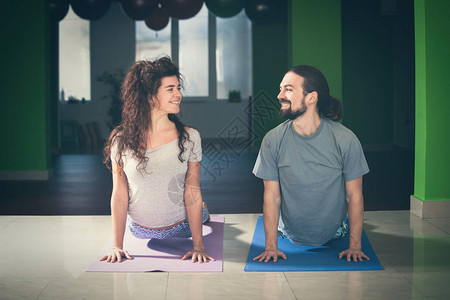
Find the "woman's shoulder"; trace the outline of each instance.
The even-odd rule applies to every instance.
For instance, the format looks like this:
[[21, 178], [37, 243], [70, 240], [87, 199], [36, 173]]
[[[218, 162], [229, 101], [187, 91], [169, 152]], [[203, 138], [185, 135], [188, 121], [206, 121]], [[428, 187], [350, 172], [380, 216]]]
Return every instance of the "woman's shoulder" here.
[[200, 135], [199, 131], [196, 129], [192, 127], [186, 126], [184, 126], [184, 127], [187, 133], [188, 132], [190, 134]]
[[198, 130], [194, 128], [187, 126], [185, 126], [186, 133], [188, 134], [188, 140], [194, 143], [197, 143], [201, 141], [201, 136]]

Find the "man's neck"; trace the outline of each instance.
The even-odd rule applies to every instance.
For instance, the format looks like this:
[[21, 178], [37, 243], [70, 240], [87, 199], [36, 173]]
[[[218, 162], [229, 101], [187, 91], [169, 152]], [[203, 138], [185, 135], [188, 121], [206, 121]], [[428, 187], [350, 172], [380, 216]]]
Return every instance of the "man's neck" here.
[[294, 120], [293, 121], [294, 128], [296, 132], [303, 136], [310, 136], [317, 132], [318, 129], [320, 125], [321, 121], [319, 114], [316, 112], [308, 113], [307, 111], [305, 114], [301, 116]]

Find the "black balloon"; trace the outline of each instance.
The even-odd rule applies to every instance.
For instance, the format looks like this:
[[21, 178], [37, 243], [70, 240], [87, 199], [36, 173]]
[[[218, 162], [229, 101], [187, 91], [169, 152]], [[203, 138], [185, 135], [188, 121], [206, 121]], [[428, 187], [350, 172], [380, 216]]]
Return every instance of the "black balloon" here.
[[74, 12], [81, 18], [88, 20], [96, 20], [102, 17], [109, 11], [111, 4], [111, 0], [71, 0], [71, 5]]
[[245, 4], [245, 12], [249, 19], [254, 22], [258, 23], [262, 23], [274, 20], [280, 16], [280, 12], [281, 10], [280, 5], [280, 1], [274, 0], [247, 0]]
[[245, 0], [205, 0], [205, 3], [209, 10], [215, 15], [222, 18], [228, 18], [232, 17], [236, 15], [243, 9]]
[[62, 20], [67, 15], [69, 8], [69, 1], [67, 0], [50, 0], [50, 13], [52, 21], [58, 22]]
[[158, 0], [121, 0], [122, 7], [124, 11], [131, 19], [136, 20], [143, 20], [149, 17], [155, 10], [158, 6]]
[[202, 0], [161, 0], [161, 5], [167, 12], [169, 16], [174, 18], [181, 19], [187, 19], [192, 17], [196, 15], [201, 9], [203, 5], [204, 1]]
[[163, 7], [158, 7], [149, 18], [145, 19], [145, 23], [147, 27], [153, 30], [158, 31], [163, 29], [168, 25], [169, 21], [169, 16]]

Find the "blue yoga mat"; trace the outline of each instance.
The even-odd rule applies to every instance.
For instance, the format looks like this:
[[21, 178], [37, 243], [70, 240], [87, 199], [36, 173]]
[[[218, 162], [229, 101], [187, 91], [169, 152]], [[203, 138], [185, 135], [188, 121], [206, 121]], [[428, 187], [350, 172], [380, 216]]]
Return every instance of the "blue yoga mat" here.
[[383, 270], [364, 231], [362, 235], [362, 251], [371, 259], [360, 262], [349, 262], [345, 259], [339, 259], [338, 254], [342, 251], [348, 249], [349, 241], [349, 235], [342, 238], [332, 240], [325, 245], [317, 247], [299, 246], [292, 243], [288, 240], [278, 236], [278, 249], [286, 254], [287, 260], [280, 258], [275, 264], [272, 260], [267, 263], [252, 260], [257, 256], [263, 252], [265, 247], [265, 235], [264, 231], [263, 218], [259, 216], [256, 226], [245, 269], [245, 271], [254, 272], [274, 272], [297, 271], [345, 271], [368, 270]]

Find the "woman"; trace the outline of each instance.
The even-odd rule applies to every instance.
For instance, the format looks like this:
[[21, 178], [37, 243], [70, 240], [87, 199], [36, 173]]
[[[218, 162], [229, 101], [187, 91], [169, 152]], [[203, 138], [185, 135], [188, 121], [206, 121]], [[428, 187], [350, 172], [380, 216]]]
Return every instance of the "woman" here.
[[123, 241], [126, 224], [133, 235], [138, 238], [148, 239], [155, 238], [162, 239], [172, 237], [193, 237], [193, 250], [186, 253], [181, 259], [192, 258], [192, 262], [206, 262], [213, 259], [205, 252], [202, 236], [202, 223], [209, 221], [209, 213], [203, 202], [200, 189], [201, 143], [198, 131], [183, 125], [176, 115], [180, 110], [179, 106], [182, 98], [179, 69], [167, 56], [153, 61], [139, 61], [128, 71], [122, 86], [122, 98], [123, 102], [122, 123], [111, 134], [105, 146], [105, 163], [111, 162], [113, 178], [113, 188], [111, 200], [113, 235], [113, 248], [109, 253], [100, 259], [109, 262], [121, 261], [123, 257], [133, 259], [124, 248]]

